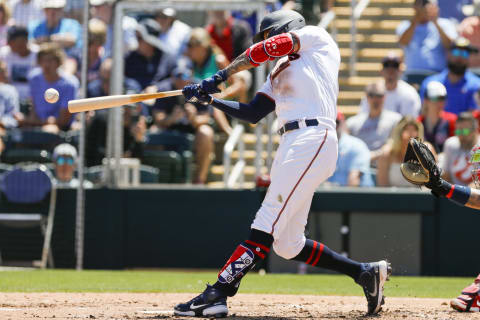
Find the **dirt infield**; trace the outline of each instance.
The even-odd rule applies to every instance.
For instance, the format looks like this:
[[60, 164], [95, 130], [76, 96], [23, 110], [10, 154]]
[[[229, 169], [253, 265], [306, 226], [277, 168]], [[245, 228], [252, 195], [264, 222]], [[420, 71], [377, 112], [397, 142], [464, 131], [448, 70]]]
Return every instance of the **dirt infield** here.
[[[0, 320], [41, 319], [180, 319], [189, 319], [189, 318], [173, 316], [171, 311], [174, 304], [191, 298], [193, 294], [176, 294], [112, 293], [0, 293]], [[364, 315], [366, 308], [365, 298], [357, 297], [310, 296], [271, 295], [240, 294], [229, 302], [230, 314], [229, 319], [257, 319], [268, 320], [295, 319], [368, 319]], [[421, 319], [451, 320], [456, 319], [480, 319], [480, 314], [464, 314], [451, 310], [448, 305], [448, 299], [388, 298], [382, 314], [371, 318], [376, 319], [400, 319], [404, 320]]]

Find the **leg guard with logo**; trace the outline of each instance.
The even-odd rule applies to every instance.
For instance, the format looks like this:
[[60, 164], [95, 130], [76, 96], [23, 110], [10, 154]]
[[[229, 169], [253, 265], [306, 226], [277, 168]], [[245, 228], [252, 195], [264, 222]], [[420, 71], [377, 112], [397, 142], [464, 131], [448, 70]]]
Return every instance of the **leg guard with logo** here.
[[213, 286], [213, 287], [222, 291], [228, 296], [234, 296], [238, 290], [241, 280], [246, 273], [253, 268], [256, 263], [264, 259], [269, 251], [273, 241], [273, 237], [269, 234], [255, 229], [251, 229], [251, 233], [249, 239], [240, 244], [233, 253], [223, 268], [219, 272], [217, 281]]

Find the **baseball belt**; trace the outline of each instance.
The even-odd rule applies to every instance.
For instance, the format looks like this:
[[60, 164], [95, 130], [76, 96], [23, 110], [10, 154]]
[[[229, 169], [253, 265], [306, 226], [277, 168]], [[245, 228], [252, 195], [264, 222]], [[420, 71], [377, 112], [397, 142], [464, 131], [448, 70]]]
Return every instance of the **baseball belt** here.
[[[299, 129], [300, 127], [300, 122], [301, 124], [302, 120], [295, 120], [297, 121], [292, 121], [287, 123], [279, 129], [278, 129], [277, 133], [280, 135], [282, 135], [287, 132], [293, 130]], [[312, 126], [318, 126], [319, 124], [318, 120], [316, 119], [305, 119], [305, 124], [307, 127]]]

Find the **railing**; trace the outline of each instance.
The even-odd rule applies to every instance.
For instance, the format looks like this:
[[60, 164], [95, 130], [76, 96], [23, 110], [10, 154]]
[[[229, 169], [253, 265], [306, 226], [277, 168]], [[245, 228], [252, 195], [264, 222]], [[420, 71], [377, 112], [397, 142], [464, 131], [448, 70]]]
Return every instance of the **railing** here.
[[351, 26], [350, 30], [351, 38], [350, 44], [351, 54], [349, 64], [350, 73], [350, 77], [356, 76], [356, 66], [358, 50], [357, 45], [356, 39], [357, 29], [357, 21], [361, 16], [364, 10], [369, 4], [370, 0], [362, 0], [357, 4], [357, 0], [351, 0], [352, 15], [351, 16]]
[[[224, 169], [223, 180], [225, 187], [230, 188], [234, 187], [237, 182], [238, 181], [242, 187], [243, 186], [244, 180], [244, 174], [245, 162], [244, 158], [245, 148], [244, 142], [242, 138], [244, 131], [243, 125], [237, 124], [234, 128], [226, 143], [224, 147], [224, 157], [223, 161]], [[239, 158], [231, 171], [232, 154], [238, 143]]]
[[[324, 14], [318, 25], [319, 26], [325, 29], [327, 29], [334, 20], [336, 17], [335, 11], [331, 10]], [[331, 31], [332, 38], [333, 37], [336, 41], [337, 35], [337, 29], [335, 24], [332, 24]]]

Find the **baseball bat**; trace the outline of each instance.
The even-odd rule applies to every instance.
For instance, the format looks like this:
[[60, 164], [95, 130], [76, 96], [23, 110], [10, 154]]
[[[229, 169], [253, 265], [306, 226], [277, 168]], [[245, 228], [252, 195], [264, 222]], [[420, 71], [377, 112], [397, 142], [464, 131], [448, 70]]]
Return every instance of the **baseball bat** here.
[[79, 112], [96, 110], [109, 108], [116, 107], [128, 104], [140, 102], [147, 100], [154, 99], [177, 96], [182, 94], [182, 90], [175, 90], [171, 91], [168, 91], [152, 93], [135, 94], [125, 95], [117, 95], [71, 100], [68, 103], [68, 109], [70, 113], [75, 113]]

